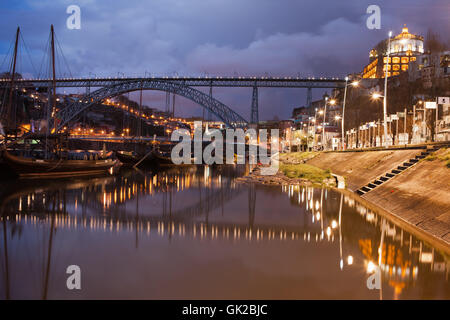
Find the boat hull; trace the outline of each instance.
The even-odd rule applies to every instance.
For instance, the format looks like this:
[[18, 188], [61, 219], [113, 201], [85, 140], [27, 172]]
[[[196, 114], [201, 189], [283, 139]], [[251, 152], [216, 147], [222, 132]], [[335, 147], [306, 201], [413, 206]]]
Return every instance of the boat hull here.
[[[116, 157], [126, 166], [133, 166], [139, 162], [142, 158], [142, 157], [135, 155], [127, 153], [121, 152], [116, 152]], [[144, 160], [139, 163], [139, 165], [148, 166], [154, 165], [153, 156], [153, 154], [149, 154]]]
[[3, 151], [3, 158], [6, 164], [14, 170], [19, 177], [30, 178], [43, 178], [48, 177], [52, 178], [59, 177], [77, 176], [103, 174], [120, 163], [116, 160], [109, 159], [103, 160], [52, 160], [47, 160], [33, 159], [12, 155], [7, 151]]
[[192, 157], [190, 163], [182, 164], [176, 164], [172, 161], [171, 157], [166, 156], [157, 151], [154, 151], [152, 156], [155, 163], [159, 166], [167, 167], [176, 166], [190, 166], [194, 165], [194, 160]]

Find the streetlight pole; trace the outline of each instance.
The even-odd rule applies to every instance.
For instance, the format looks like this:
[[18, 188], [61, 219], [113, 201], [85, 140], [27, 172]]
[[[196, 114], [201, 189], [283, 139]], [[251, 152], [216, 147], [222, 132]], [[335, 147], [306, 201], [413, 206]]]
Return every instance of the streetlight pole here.
[[348, 77], [345, 77], [345, 86], [344, 95], [343, 108], [342, 115], [341, 132], [342, 146], [342, 150], [345, 150], [345, 144], [344, 127], [345, 107], [346, 101], [347, 87], [349, 78]]
[[384, 129], [385, 143], [385, 147], [388, 148], [387, 139], [387, 85], [388, 71], [390, 55], [390, 39], [392, 35], [392, 31], [390, 31], [389, 34], [387, 50], [387, 58], [385, 72], [384, 94], [383, 103], [384, 123]]
[[317, 147], [316, 146], [316, 129], [317, 117], [317, 113], [318, 109], [316, 107], [315, 110], [314, 120], [313, 137], [313, 148]]
[[326, 113], [328, 97], [325, 97], [324, 113], [323, 120], [322, 131], [323, 129], [323, 136], [322, 141], [323, 151], [325, 151], [325, 129]]

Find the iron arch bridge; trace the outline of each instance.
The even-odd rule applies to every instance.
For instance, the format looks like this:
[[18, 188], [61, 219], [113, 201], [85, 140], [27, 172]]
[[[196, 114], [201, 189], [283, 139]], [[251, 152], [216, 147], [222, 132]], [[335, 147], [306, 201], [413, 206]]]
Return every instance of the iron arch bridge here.
[[200, 105], [216, 116], [225, 123], [228, 127], [237, 128], [247, 127], [248, 123], [244, 118], [221, 102], [215, 99], [211, 96], [191, 87], [185, 85], [181, 83], [151, 79], [140, 79], [116, 83], [102, 88], [84, 96], [82, 99], [67, 106], [56, 114], [56, 119], [59, 120], [56, 126], [56, 132], [60, 131], [65, 126], [66, 126], [83, 111], [95, 104], [100, 102], [105, 99], [129, 92], [140, 90], [158, 90], [173, 93], [184, 97]]

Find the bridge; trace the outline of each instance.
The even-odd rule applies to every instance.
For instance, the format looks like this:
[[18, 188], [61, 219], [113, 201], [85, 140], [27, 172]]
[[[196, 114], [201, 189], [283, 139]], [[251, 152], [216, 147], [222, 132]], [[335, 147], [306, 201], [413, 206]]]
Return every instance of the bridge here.
[[[59, 121], [55, 128], [59, 131], [83, 111], [107, 98], [138, 90], [158, 90], [180, 95], [198, 104], [222, 121], [230, 128], [247, 127], [248, 121], [229, 107], [212, 97], [212, 87], [249, 87], [253, 89], [251, 107], [251, 116], [250, 123], [259, 123], [258, 88], [307, 88], [307, 106], [312, 105], [312, 88], [344, 88], [345, 80], [338, 78], [327, 78], [271, 77], [175, 77], [119, 77], [113, 78], [109, 77], [97, 78], [61, 78], [55, 80], [57, 88], [86, 88], [86, 94], [80, 100], [69, 105], [61, 110], [56, 117]], [[14, 84], [18, 88], [51, 89], [53, 79], [17, 79]], [[7, 79], [0, 79], [0, 88], [9, 88], [11, 82]], [[210, 87], [209, 95], [198, 90], [193, 87]], [[96, 90], [91, 92], [91, 88], [101, 88]]]

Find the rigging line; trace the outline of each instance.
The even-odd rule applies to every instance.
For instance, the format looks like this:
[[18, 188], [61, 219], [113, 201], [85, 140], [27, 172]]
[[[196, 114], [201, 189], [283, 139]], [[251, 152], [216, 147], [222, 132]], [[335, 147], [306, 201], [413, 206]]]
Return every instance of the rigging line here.
[[[55, 61], [57, 65], [55, 68], [56, 68], [57, 72], [61, 73], [58, 75], [62, 78], [63, 78], [62, 73], [63, 67], [62, 69], [61, 63], [61, 59], [59, 59], [58, 50], [58, 49], [55, 45]], [[57, 74], [56, 77], [58, 77]]]
[[[47, 58], [49, 49], [50, 37], [47, 40], [47, 42], [45, 48], [43, 52], [43, 56], [40, 64], [40, 68], [39, 70], [38, 77], [40, 80], [41, 72], [41, 71], [44, 72], [42, 69], [43, 69], [44, 64], [46, 64], [48, 59]], [[46, 67], [45, 65], [44, 69], [44, 71]]]
[[[7, 100], [8, 98], [9, 92], [10, 91], [5, 88], [3, 91], [3, 95], [0, 113], [0, 117], [2, 117], [5, 115], [2, 113], [6, 112], [7, 105], [5, 108], [5, 104], [7, 104]], [[7, 75], [8, 73], [11, 78], [11, 72], [13, 63], [14, 55], [12, 52], [11, 54], [8, 66]], [[5, 56], [5, 61], [7, 57], [9, 57], [9, 51], [7, 56]]]
[[9, 56], [13, 46], [13, 41], [12, 43], [11, 41], [10, 46], [1, 64], [0, 65], [0, 72], [2, 69], [4, 64]]
[[25, 47], [25, 52], [26, 52], [29, 59], [31, 65], [33, 69], [35, 76], [36, 74], [36, 69], [31, 58], [31, 55], [30, 50], [29, 50], [23, 37], [21, 33], [20, 36], [20, 38], [23, 44], [24, 49]]
[[69, 73], [70, 78], [72, 78], [72, 73], [70, 69], [69, 64], [68, 64], [65, 56], [63, 52], [62, 47], [59, 42], [58, 38], [57, 38], [55, 34], [56, 45], [57, 43], [57, 48], [59, 48], [62, 57], [64, 62], [65, 63]]

